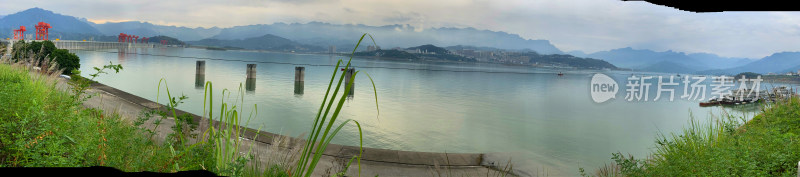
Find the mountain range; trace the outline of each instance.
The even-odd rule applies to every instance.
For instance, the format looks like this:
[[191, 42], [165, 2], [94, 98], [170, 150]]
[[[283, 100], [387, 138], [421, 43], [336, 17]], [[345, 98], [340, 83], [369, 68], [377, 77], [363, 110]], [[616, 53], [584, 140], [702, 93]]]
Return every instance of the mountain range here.
[[381, 47], [386, 49], [397, 47], [405, 48], [427, 44], [445, 46], [449, 50], [471, 49], [476, 50], [500, 50], [524, 52], [534, 51], [541, 54], [569, 54], [577, 57], [601, 59], [619, 67], [640, 71], [648, 71], [672, 73], [715, 73], [733, 74], [746, 71], [761, 73], [775, 72], [780, 73], [800, 69], [800, 52], [782, 52], [758, 59], [722, 57], [708, 53], [687, 53], [671, 51], [658, 52], [646, 49], [634, 49], [630, 47], [590, 53], [575, 51], [563, 52], [545, 39], [525, 39], [516, 34], [499, 31], [480, 30], [473, 28], [427, 28], [423, 29], [401, 24], [380, 26], [371, 26], [359, 24], [333, 24], [320, 22], [260, 24], [222, 28], [217, 27], [205, 28], [200, 27], [194, 28], [158, 25], [146, 22], [133, 21], [112, 23], [94, 23], [83, 18], [59, 14], [40, 8], [31, 8], [14, 14], [0, 15], [0, 31], [8, 31], [0, 34], [0, 38], [9, 38], [13, 35], [12, 30], [22, 25], [27, 27], [27, 36], [33, 36], [35, 23], [42, 21], [51, 23], [50, 38], [71, 39], [75, 40], [88, 39], [103, 41], [114, 41], [119, 33], [125, 33], [146, 37], [163, 35], [176, 38], [195, 45], [210, 45], [275, 50], [326, 51], [329, 46], [334, 45], [341, 51], [355, 46], [356, 39], [364, 33], [370, 33]]

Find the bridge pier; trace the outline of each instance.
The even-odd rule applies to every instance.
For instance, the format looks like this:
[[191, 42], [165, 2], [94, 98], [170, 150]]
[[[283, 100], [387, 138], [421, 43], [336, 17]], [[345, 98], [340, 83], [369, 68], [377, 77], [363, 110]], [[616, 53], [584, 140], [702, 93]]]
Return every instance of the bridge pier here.
[[205, 61], [203, 60], [199, 60], [197, 61], [196, 62], [196, 71], [195, 88], [199, 89], [203, 89], [205, 80], [204, 81], [205, 75]]
[[298, 95], [303, 95], [304, 91], [304, 79], [305, 67], [295, 67], [295, 81], [294, 94], [300, 96]]
[[351, 79], [352, 77], [355, 73], [355, 69], [353, 68], [348, 68], [345, 73], [345, 89], [346, 89], [348, 85], [352, 84], [352, 85], [348, 94], [349, 95], [347, 96], [352, 98], [354, 95], [354, 87], [355, 89], [354, 81]]
[[247, 64], [246, 75], [246, 91], [254, 91], [256, 86], [255, 79], [256, 81], [256, 64]]

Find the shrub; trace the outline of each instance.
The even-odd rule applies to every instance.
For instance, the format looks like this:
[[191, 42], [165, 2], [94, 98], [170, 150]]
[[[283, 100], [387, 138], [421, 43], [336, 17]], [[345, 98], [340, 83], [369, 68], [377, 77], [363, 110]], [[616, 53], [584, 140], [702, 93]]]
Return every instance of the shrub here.
[[80, 60], [78, 56], [72, 53], [69, 53], [69, 51], [65, 49], [57, 49], [50, 54], [51, 58], [53, 58], [58, 65], [58, 69], [63, 69], [63, 74], [69, 75], [73, 70], [80, 68]]

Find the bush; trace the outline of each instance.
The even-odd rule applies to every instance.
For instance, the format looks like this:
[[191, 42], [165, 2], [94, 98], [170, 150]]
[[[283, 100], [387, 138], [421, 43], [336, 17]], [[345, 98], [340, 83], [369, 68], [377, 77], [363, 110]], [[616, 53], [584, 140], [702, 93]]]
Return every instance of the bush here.
[[800, 159], [800, 125], [800, 99], [796, 98], [771, 103], [769, 107], [765, 107], [763, 112], [748, 121], [742, 117], [738, 118], [729, 115], [721, 117], [706, 124], [702, 124], [693, 120], [690, 124], [682, 133], [668, 135], [660, 134], [657, 138], [654, 151], [649, 158], [637, 159], [631, 157], [627, 158], [619, 154], [614, 154], [613, 158], [625, 176], [793, 176], [797, 175], [797, 163]]
[[69, 75], [73, 70], [80, 68], [80, 60], [78, 56], [69, 52], [68, 50], [64, 49], [57, 49], [50, 54], [50, 55], [57, 64], [58, 62], [58, 69], [63, 69], [63, 74]]

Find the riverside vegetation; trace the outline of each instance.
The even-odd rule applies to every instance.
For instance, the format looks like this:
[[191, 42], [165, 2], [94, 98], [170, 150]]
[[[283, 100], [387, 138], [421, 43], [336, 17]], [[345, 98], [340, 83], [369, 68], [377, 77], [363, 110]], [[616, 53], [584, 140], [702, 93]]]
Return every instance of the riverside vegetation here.
[[689, 126], [679, 134], [659, 134], [656, 139], [654, 151], [648, 158], [636, 158], [618, 153], [612, 154], [614, 162], [596, 170], [594, 174], [586, 174], [583, 168], [579, 169], [581, 175], [586, 176], [796, 176], [800, 154], [800, 98], [792, 97], [785, 100], [775, 102], [768, 106], [762, 105], [762, 111], [751, 119], [729, 115], [714, 118], [710, 123], [704, 124], [692, 119]]
[[[0, 150], [0, 167], [74, 167], [105, 166], [131, 172], [136, 171], [171, 172], [190, 170], [207, 170], [219, 175], [234, 176], [311, 176], [320, 160], [323, 152], [331, 141], [344, 126], [351, 122], [359, 129], [359, 137], [363, 136], [359, 122], [353, 120], [337, 121], [347, 95], [353, 84], [341, 85], [346, 75], [338, 70], [340, 63], [350, 68], [350, 62], [339, 61], [335, 67], [327, 90], [306, 140], [312, 140], [298, 143], [303, 147], [287, 151], [271, 151], [278, 154], [253, 154], [250, 148], [245, 154], [239, 148], [247, 148], [247, 141], [240, 138], [242, 123], [246, 126], [250, 120], [243, 120], [244, 95], [240, 83], [238, 94], [223, 88], [216, 108], [212, 82], [205, 83], [204, 116], [210, 126], [199, 133], [199, 123], [189, 115], [178, 115], [175, 108], [187, 100], [187, 96], [176, 96], [171, 93], [165, 79], [159, 80], [157, 101], [161, 101], [161, 86], [163, 82], [166, 100], [162, 109], [145, 110], [136, 118], [132, 120], [115, 113], [92, 108], [85, 108], [82, 104], [96, 94], [86, 92], [95, 78], [112, 71], [118, 73], [124, 67], [111, 63], [102, 67], [93, 67], [95, 73], [88, 74], [88, 78], [82, 77], [76, 68], [59, 67], [59, 60], [46, 52], [62, 49], [45, 49], [52, 42], [46, 41], [35, 46], [20, 44], [19, 50], [15, 49], [13, 57], [0, 59]], [[328, 170], [329, 176], [343, 176], [350, 169], [357, 169], [360, 177], [361, 148], [358, 154], [343, 161], [338, 169]], [[71, 68], [72, 76], [65, 87], [59, 82], [58, 76]], [[169, 132], [157, 132], [160, 125], [169, 118], [175, 121]], [[258, 160], [256, 155], [270, 155], [265, 165]], [[440, 177], [444, 173], [450, 175], [449, 169], [442, 170], [437, 166], [436, 172]], [[491, 176], [507, 176], [511, 165], [502, 168], [505, 172]], [[272, 146], [280, 146], [285, 139], [275, 138]], [[356, 45], [357, 48], [367, 34], [363, 34]], [[356, 71], [349, 79], [354, 79], [360, 71]], [[378, 112], [377, 92], [373, 84]], [[163, 139], [157, 138], [157, 134], [166, 135]], [[258, 114], [253, 112], [250, 117]]]
[[[145, 171], [168, 172], [202, 169], [229, 176], [310, 176], [327, 145], [344, 125], [352, 121], [360, 129], [360, 125], [355, 120], [348, 120], [332, 128], [342, 107], [346, 94], [341, 94], [338, 102], [334, 102], [342, 85], [344, 74], [340, 72], [337, 85], [331, 93], [331, 87], [336, 77], [339, 61], [335, 69], [326, 94], [308, 139], [296, 164], [284, 163], [264, 164], [247, 162], [254, 158], [252, 153], [240, 154], [239, 149], [244, 142], [239, 138], [243, 98], [228, 104], [224, 100], [232, 95], [227, 89], [223, 90], [219, 115], [216, 119], [222, 123], [207, 129], [200, 138], [195, 132], [198, 122], [193, 121], [189, 115], [177, 115], [174, 109], [188, 97], [173, 97], [164, 81], [167, 99], [166, 110], [152, 110], [144, 112], [132, 123], [114, 113], [109, 113], [102, 110], [82, 107], [82, 103], [94, 95], [85, 93], [93, 79], [111, 69], [118, 73], [123, 67], [112, 63], [101, 68], [95, 67], [96, 73], [90, 74], [91, 78], [81, 77], [75, 68], [57, 68], [59, 61], [52, 53], [57, 50], [50, 41], [39, 43], [19, 43], [12, 58], [4, 58], [0, 68], [0, 129], [0, 167], [61, 167], [108, 166], [127, 171]], [[166, 139], [159, 142], [153, 138], [159, 125], [169, 117], [174, 118], [175, 124]], [[206, 116], [213, 117], [214, 108], [212, 83], [207, 82], [204, 104], [208, 109]], [[74, 73], [69, 83], [70, 92], [59, 88], [57, 77], [67, 69]], [[351, 158], [350, 163], [334, 175], [342, 175], [353, 161], [360, 165], [360, 154]], [[142, 125], [151, 120], [155, 127], [149, 129]], [[344, 87], [345, 92], [352, 88], [350, 84]], [[349, 60], [344, 67], [350, 67]]]

